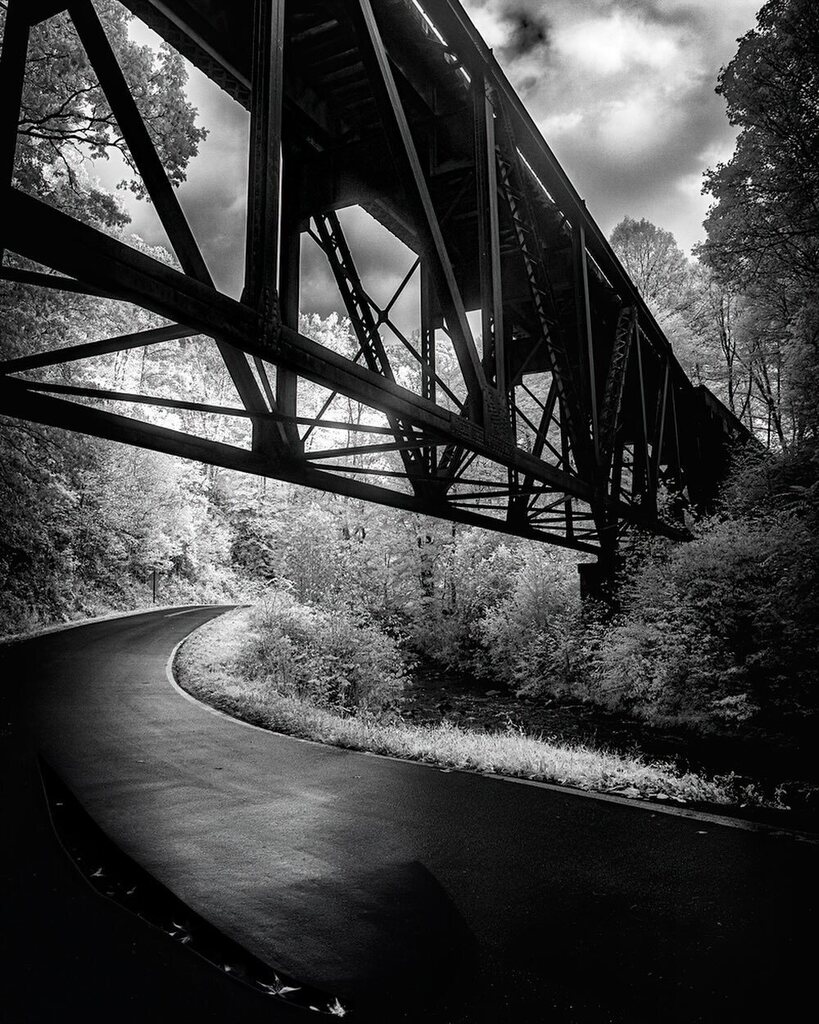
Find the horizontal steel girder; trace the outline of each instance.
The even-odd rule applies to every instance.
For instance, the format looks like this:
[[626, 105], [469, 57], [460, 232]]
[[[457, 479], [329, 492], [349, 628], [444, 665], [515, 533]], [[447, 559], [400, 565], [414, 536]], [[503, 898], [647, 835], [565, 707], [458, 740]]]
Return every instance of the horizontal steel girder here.
[[8, 213], [1, 230], [3, 243], [7, 249], [92, 284], [211, 337], [220, 338], [239, 350], [296, 371], [299, 375], [386, 413], [393, 413], [447, 441], [464, 445], [487, 458], [530, 472], [534, 478], [583, 499], [591, 499], [593, 490], [580, 479], [557, 470], [517, 449], [497, 450], [487, 443], [483, 429], [374, 372], [360, 366], [282, 325], [276, 338], [266, 340], [260, 316], [249, 307], [16, 190], [5, 197]]

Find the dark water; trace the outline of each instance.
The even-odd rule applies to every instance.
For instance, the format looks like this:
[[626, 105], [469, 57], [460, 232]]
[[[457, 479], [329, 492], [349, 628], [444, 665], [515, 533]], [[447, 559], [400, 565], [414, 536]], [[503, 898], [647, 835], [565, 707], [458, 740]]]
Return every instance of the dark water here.
[[483, 731], [517, 730], [559, 742], [580, 744], [671, 763], [678, 770], [707, 775], [736, 775], [738, 788], [747, 781], [773, 800], [778, 788], [786, 804], [819, 820], [819, 763], [815, 724], [805, 725], [802, 739], [759, 730], [745, 735], [704, 734], [682, 726], [660, 727], [574, 699], [550, 697], [519, 698], [504, 687], [467, 676], [444, 672], [426, 664], [419, 666], [407, 694], [404, 718], [419, 723], [435, 723], [446, 719], [463, 727]]

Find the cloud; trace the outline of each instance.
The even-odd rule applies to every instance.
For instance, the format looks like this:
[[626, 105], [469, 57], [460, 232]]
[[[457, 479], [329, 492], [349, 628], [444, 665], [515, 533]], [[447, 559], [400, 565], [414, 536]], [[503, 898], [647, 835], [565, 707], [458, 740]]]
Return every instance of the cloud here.
[[645, 21], [614, 10], [609, 15], [576, 22], [566, 26], [557, 33], [555, 43], [557, 50], [566, 62], [574, 63], [596, 76], [609, 76], [642, 69], [670, 70], [676, 67], [680, 61], [680, 43], [672, 31], [657, 28], [648, 32]]
[[[624, 216], [645, 217], [674, 232], [684, 249], [700, 238], [708, 200], [700, 194], [701, 171], [730, 155], [735, 134], [725, 118], [723, 101], [713, 93], [718, 70], [734, 56], [737, 38], [753, 26], [759, 0], [609, 0], [550, 0], [545, 14], [543, 0], [464, 0], [464, 5], [516, 88], [569, 176], [606, 233]], [[179, 195], [219, 286], [235, 295], [240, 291], [243, 273], [246, 173], [247, 113], [193, 69], [188, 90], [209, 133]], [[349, 212], [344, 221], [362, 276], [378, 300], [383, 300], [407, 267], [407, 252], [362, 214]], [[328, 312], [339, 304], [324, 256], [305, 241], [303, 307]], [[163, 240], [152, 209], [130, 200], [134, 229], [150, 242]]]
[[[359, 274], [371, 298], [383, 308], [389, 301], [415, 260], [414, 254], [362, 209], [356, 207], [342, 211], [339, 215], [345, 235]], [[341, 311], [341, 300], [325, 256], [310, 238], [304, 238], [302, 247], [301, 284], [302, 310], [326, 315], [335, 310]], [[396, 325], [406, 333], [410, 333], [419, 326], [418, 299], [418, 277], [416, 273], [392, 312]]]
[[189, 96], [200, 112], [199, 121], [210, 129], [209, 137], [200, 145], [199, 155], [189, 164], [187, 181], [179, 188], [179, 198], [218, 287], [236, 296], [240, 293], [243, 279], [249, 121], [249, 115], [242, 107], [195, 69], [190, 69]]
[[[178, 198], [218, 288], [234, 296], [240, 295], [243, 279], [249, 121], [247, 112], [197, 69], [188, 65], [189, 75], [187, 95], [199, 111], [198, 122], [209, 129], [208, 137], [200, 144], [198, 156], [188, 164], [186, 180], [177, 191]], [[137, 199], [130, 193], [119, 192], [119, 196], [131, 217], [130, 230], [152, 245], [171, 247], [155, 209], [149, 202]], [[93, 161], [91, 173], [97, 175], [104, 187], [111, 189], [130, 173], [122, 160], [118, 158], [108, 161]], [[160, 40], [150, 29], [134, 18], [129, 27], [130, 34], [140, 43], [158, 47]]]
[[502, 16], [502, 22], [508, 36], [498, 52], [499, 59], [516, 59], [529, 54], [533, 51], [544, 50], [549, 47], [551, 28], [549, 20], [541, 12], [527, 11], [525, 7], [514, 7]]
[[701, 224], [709, 201], [700, 194], [701, 174], [718, 153], [723, 159], [731, 151], [735, 133], [726, 119], [723, 100], [714, 94], [718, 70], [734, 56], [737, 38], [753, 26], [759, 0], [609, 0], [550, 0], [548, 47], [520, 52], [513, 46], [509, 15], [523, 9], [529, 16], [543, 10], [541, 0], [463, 0], [466, 8], [495, 54], [569, 176], [606, 232], [625, 215], [646, 216], [675, 233], [685, 249], [702, 236]]

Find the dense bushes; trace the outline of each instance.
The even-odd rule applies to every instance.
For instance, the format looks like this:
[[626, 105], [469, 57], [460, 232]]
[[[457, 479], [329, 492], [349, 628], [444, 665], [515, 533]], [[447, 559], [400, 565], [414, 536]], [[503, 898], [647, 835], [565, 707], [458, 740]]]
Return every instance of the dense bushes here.
[[[816, 670], [819, 659], [819, 548], [816, 543], [811, 457], [745, 460], [729, 482], [719, 514], [695, 524], [696, 537], [688, 544], [633, 538], [622, 575], [618, 613], [579, 604], [575, 554], [550, 547], [332, 499], [303, 510], [298, 499], [290, 510], [282, 509], [266, 569], [275, 588], [293, 593], [259, 615], [265, 622], [254, 657], [280, 689], [310, 693], [320, 704], [346, 708], [391, 706], [395, 674], [403, 678], [397, 641], [383, 638], [401, 636], [401, 648], [457, 677], [472, 678], [540, 700], [561, 697], [584, 700], [658, 724], [684, 724], [712, 731], [773, 730], [793, 734], [809, 724], [819, 705]], [[368, 693], [378, 672], [386, 679], [386, 700]], [[309, 519], [310, 531], [300, 531], [293, 519]], [[338, 674], [339, 663], [352, 671]]]
[[651, 719], [672, 719], [717, 724], [763, 719], [767, 722], [816, 710], [815, 674], [819, 658], [816, 593], [819, 571], [815, 538], [795, 516], [730, 518], [705, 523], [695, 541], [662, 552], [652, 551], [623, 590], [623, 613], [608, 627], [604, 641], [592, 662], [603, 693], [608, 682], [616, 684], [608, 700]]
[[688, 544], [670, 546], [655, 542], [633, 559], [621, 590], [622, 611], [605, 631], [605, 640], [591, 660], [591, 670], [607, 703], [632, 710], [652, 720], [680, 720], [716, 727], [740, 726], [799, 731], [819, 709], [819, 546], [816, 533], [817, 517], [816, 452], [809, 449], [777, 456], [748, 455], [739, 464], [725, 487], [721, 513], [698, 524], [696, 538]]
[[167, 456], [33, 426], [7, 424], [0, 440], [0, 498], [4, 527], [0, 540], [0, 632], [12, 632], [116, 608], [131, 608], [151, 604], [156, 573], [157, 602], [225, 600], [242, 592], [242, 582], [228, 561], [228, 529], [213, 512], [203, 470]]
[[483, 679], [490, 688], [508, 688], [537, 700], [568, 696], [663, 724], [681, 724], [742, 735], [754, 730], [804, 736], [819, 710], [819, 628], [816, 453], [809, 445], [780, 456], [746, 456], [726, 485], [719, 514], [696, 524], [692, 542], [633, 541], [622, 576], [619, 612], [611, 617], [579, 604], [575, 553], [279, 485], [259, 486], [230, 473], [208, 474], [173, 460], [100, 442], [70, 448], [73, 439], [20, 432], [7, 434], [5, 468], [0, 477], [7, 529], [0, 550], [0, 571], [6, 578], [0, 609], [8, 630], [44, 620], [150, 602], [152, 569], [157, 568], [160, 601], [217, 600], [273, 593], [258, 610], [246, 667], [280, 691], [305, 695], [324, 708], [379, 713], [395, 710], [408, 674], [404, 659], [410, 654], [459, 678]]
[[240, 668], [244, 676], [280, 694], [305, 698], [315, 705], [344, 713], [371, 714], [380, 717], [396, 707], [404, 688], [407, 670], [395, 640], [341, 603], [326, 608], [301, 604], [287, 590], [274, 590], [257, 606], [251, 620], [251, 629], [240, 660]]
[[472, 530], [450, 531], [432, 538], [427, 575], [414, 600], [398, 608], [416, 652], [453, 673], [475, 677], [535, 698], [571, 696], [659, 724], [683, 724], [711, 731], [804, 733], [819, 711], [819, 549], [817, 534], [816, 452], [804, 448], [798, 452], [766, 457], [751, 453], [741, 459], [726, 486], [719, 514], [694, 524], [696, 537], [686, 544], [632, 537], [620, 583], [618, 613], [579, 604], [575, 556], [541, 545], [505, 539]]

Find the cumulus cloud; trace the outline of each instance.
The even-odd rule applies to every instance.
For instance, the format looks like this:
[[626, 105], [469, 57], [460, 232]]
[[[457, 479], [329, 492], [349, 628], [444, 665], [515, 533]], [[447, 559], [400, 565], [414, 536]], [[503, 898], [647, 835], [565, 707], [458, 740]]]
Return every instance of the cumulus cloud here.
[[557, 49], [564, 62], [585, 69], [588, 74], [604, 79], [625, 73], [657, 70], [674, 71], [683, 62], [680, 41], [673, 31], [649, 31], [644, 21], [640, 18], [615, 10], [608, 14], [566, 25], [559, 30], [557, 37]]
[[[243, 280], [249, 116], [243, 108], [193, 66], [189, 65], [188, 96], [199, 111], [198, 122], [208, 128], [209, 136], [200, 144], [198, 156], [188, 164], [187, 179], [176, 193], [217, 286], [228, 294], [239, 296]], [[128, 193], [119, 194], [131, 218], [130, 229], [150, 244], [171, 248], [153, 205]], [[112, 188], [130, 173], [122, 160], [115, 156], [111, 161], [95, 161], [92, 169], [105, 187]], [[159, 37], [135, 18], [128, 29], [138, 42], [156, 47], [160, 44]]]
[[605, 0], [550, 0], [548, 46], [519, 53], [512, 44], [509, 14], [522, 11], [533, 17], [544, 8], [541, 0], [464, 0], [464, 5], [541, 128], [546, 139], [605, 232], [625, 215], [648, 217], [674, 233], [685, 248], [700, 238], [708, 200], [699, 193], [702, 170], [732, 150], [734, 134], [724, 114], [724, 103], [714, 92], [718, 70], [734, 56], [737, 38], [754, 25], [759, 0]]

